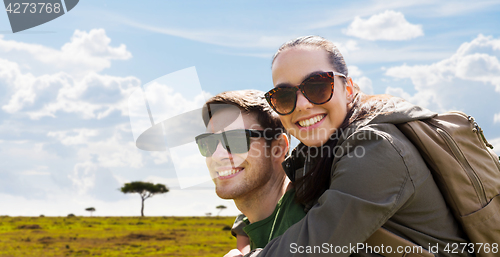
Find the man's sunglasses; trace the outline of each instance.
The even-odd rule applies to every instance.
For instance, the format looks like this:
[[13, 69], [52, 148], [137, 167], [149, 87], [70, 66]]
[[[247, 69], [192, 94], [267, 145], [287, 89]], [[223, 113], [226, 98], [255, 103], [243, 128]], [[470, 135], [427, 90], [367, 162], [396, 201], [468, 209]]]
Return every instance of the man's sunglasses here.
[[340, 76], [346, 78], [344, 74], [333, 72], [322, 72], [314, 74], [307, 78], [298, 86], [281, 85], [268, 91], [265, 95], [266, 99], [272, 108], [280, 115], [287, 115], [293, 112], [296, 108], [297, 96], [297, 92], [299, 89], [306, 99], [310, 102], [317, 105], [323, 104], [327, 102], [332, 98], [334, 90], [334, 76]]
[[206, 133], [196, 136], [195, 140], [198, 146], [200, 153], [205, 157], [211, 157], [220, 142], [223, 148], [230, 153], [235, 154], [245, 153], [249, 151], [250, 147], [250, 138], [254, 137], [255, 138], [263, 137], [267, 140], [275, 139], [276, 135], [282, 132], [279, 130], [273, 130], [267, 129], [263, 131], [261, 130], [237, 129], [235, 130], [231, 130], [216, 134], [212, 133]]

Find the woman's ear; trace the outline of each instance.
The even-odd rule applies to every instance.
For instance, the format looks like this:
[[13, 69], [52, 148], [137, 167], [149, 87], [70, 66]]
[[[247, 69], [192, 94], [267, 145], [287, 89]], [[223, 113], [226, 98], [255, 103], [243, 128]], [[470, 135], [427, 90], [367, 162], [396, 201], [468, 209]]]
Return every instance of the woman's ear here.
[[351, 77], [347, 77], [346, 81], [347, 81], [345, 88], [346, 90], [346, 98], [350, 104], [351, 101], [352, 102], [354, 95], [355, 87], [358, 86], [354, 84]]
[[283, 161], [287, 154], [289, 150], [289, 141], [288, 137], [285, 133], [281, 133], [277, 138], [277, 139], [273, 141], [271, 152], [273, 157], [274, 157], [280, 160], [279, 163]]

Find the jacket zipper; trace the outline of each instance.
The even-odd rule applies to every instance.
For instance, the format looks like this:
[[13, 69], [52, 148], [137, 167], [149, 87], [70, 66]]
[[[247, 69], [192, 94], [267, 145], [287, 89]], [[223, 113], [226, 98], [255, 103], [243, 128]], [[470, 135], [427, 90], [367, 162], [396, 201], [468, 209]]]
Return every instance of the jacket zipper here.
[[436, 130], [442, 137], [447, 143], [455, 156], [459, 161], [461, 165], [471, 180], [471, 181], [481, 203], [482, 208], [487, 205], [486, 194], [485, 196], [484, 188], [479, 179], [479, 178], [470, 165], [456, 143], [448, 133], [437, 126], [433, 125], [437, 128]]

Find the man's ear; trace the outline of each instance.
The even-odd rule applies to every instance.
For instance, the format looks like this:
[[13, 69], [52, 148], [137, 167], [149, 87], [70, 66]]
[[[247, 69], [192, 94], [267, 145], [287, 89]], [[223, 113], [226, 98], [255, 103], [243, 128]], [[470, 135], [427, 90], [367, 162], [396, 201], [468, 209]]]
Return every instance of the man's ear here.
[[276, 138], [278, 139], [273, 140], [271, 151], [272, 156], [275, 158], [280, 160], [280, 164], [285, 158], [289, 150], [290, 145], [288, 136], [284, 133], [282, 133]]

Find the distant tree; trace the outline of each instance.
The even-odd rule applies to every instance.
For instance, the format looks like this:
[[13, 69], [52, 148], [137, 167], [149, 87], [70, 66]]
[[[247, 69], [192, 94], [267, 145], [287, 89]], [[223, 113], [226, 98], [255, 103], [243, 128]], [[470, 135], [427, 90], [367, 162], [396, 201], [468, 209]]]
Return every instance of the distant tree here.
[[136, 182], [127, 183], [120, 189], [122, 193], [136, 193], [140, 194], [142, 200], [141, 205], [141, 216], [144, 216], [144, 202], [146, 199], [151, 197], [156, 194], [161, 194], [169, 192], [169, 190], [165, 185], [161, 184], [155, 184], [147, 182], [135, 181]]
[[216, 215], [219, 216], [221, 211], [227, 208], [227, 207], [223, 205], [220, 205], [215, 208], [219, 209], [219, 213]]
[[209, 212], [204, 214], [208, 217], [209, 217], [213, 214], [210, 212]]
[[90, 216], [92, 217], [92, 212], [96, 211], [95, 210], [95, 208], [93, 207], [88, 207], [90, 208], [86, 208], [85, 210], [90, 212]]

